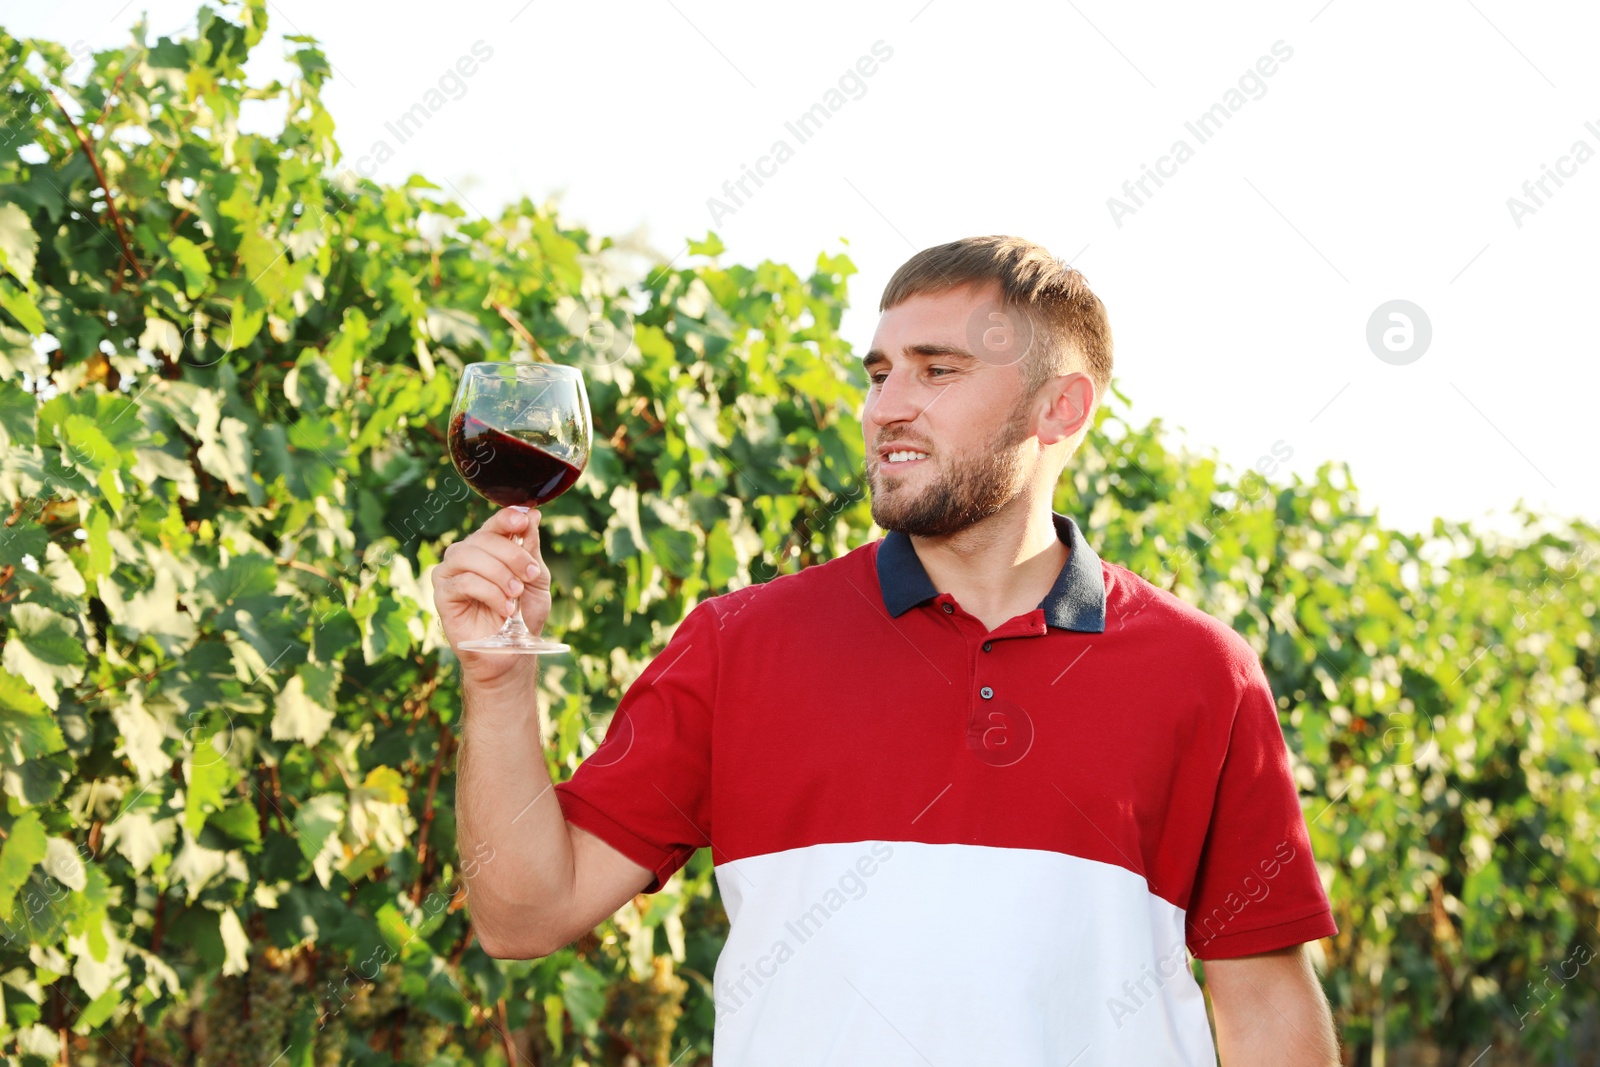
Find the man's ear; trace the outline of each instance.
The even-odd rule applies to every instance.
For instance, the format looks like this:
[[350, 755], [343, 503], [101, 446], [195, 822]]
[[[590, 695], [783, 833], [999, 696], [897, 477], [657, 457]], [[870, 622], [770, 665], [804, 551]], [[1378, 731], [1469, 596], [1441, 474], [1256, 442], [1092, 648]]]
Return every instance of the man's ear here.
[[1038, 430], [1038, 438], [1041, 446], [1049, 446], [1072, 437], [1085, 426], [1093, 410], [1096, 398], [1093, 380], [1081, 371], [1051, 378], [1045, 384], [1040, 394], [1048, 405], [1041, 417]]

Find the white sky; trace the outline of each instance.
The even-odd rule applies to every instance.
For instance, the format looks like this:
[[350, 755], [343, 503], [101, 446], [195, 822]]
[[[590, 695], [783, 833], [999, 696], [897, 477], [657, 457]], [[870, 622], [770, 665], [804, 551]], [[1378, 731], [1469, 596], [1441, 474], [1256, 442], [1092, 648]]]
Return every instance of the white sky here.
[[[1133, 398], [1136, 421], [1156, 416], [1240, 471], [1277, 447], [1293, 449], [1287, 468], [1308, 477], [1323, 462], [1342, 459], [1386, 526], [1423, 531], [1437, 515], [1503, 529], [1517, 499], [1537, 512], [1600, 519], [1592, 402], [1600, 382], [1592, 314], [1600, 269], [1593, 248], [1600, 194], [1600, 79], [1590, 53], [1600, 34], [1600, 11], [1574, 2], [1533, 7], [1496, 0], [1396, 4], [1353, 0], [1218, 5], [983, 2], [812, 3], [788, 8], [707, 0], [657, 0], [587, 5], [521, 0], [370, 4], [269, 0], [273, 31], [262, 52], [277, 57], [281, 32], [318, 36], [338, 72], [324, 92], [351, 166], [383, 139], [395, 155], [370, 175], [394, 183], [420, 171], [483, 213], [512, 198], [559, 196], [564, 218], [606, 235], [641, 230], [665, 259], [714, 226], [706, 201], [783, 138], [795, 153], [717, 228], [729, 263], [775, 258], [807, 274], [818, 252], [846, 249], [858, 266], [844, 335], [860, 351], [871, 339], [881, 286], [912, 251], [961, 236], [1012, 232], [1042, 243], [1083, 271], [1112, 314], [1118, 386]], [[0, 0], [0, 23], [13, 33], [102, 48], [122, 44], [139, 10], [148, 11], [152, 38], [191, 26], [197, 0]], [[1367, 345], [1367, 322], [1379, 305], [1401, 298], [1422, 307], [1433, 328], [1428, 351], [1404, 366], [1381, 361]], [[494, 52], [425, 126], [403, 143], [386, 129], [480, 41]], [[816, 134], [803, 144], [783, 126], [820, 101], [877, 41], [893, 52]], [[1280, 41], [1292, 51], [1204, 144], [1187, 129]], [[1183, 138], [1194, 153], [1119, 226], [1106, 202]], [[1560, 164], [1572, 174], [1517, 225], [1506, 202], [1583, 140], [1598, 157]]]

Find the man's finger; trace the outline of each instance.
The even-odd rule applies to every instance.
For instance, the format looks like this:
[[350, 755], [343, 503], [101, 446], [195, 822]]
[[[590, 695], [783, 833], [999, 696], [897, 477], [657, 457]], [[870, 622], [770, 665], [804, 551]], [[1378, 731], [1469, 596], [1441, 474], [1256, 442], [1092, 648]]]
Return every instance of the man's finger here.
[[455, 561], [458, 565], [465, 565], [464, 561], [476, 558], [475, 553], [486, 553], [505, 566], [512, 576], [524, 581], [530, 580], [537, 575], [527, 575], [526, 570], [530, 562], [543, 569], [526, 540], [521, 547], [506, 537], [485, 535], [480, 532], [465, 539], [462, 550], [456, 554]]
[[489, 532], [509, 537], [521, 533], [525, 538], [531, 527], [536, 526], [539, 517], [536, 508], [526, 512], [514, 507], [506, 507], [498, 511], [487, 520], [482, 529]]
[[507, 591], [481, 575], [470, 572], [464, 572], [444, 580], [452, 591], [470, 598], [496, 614], [504, 613], [508, 600]]
[[460, 550], [453, 554], [451, 562], [443, 572], [447, 585], [451, 578], [459, 574], [475, 573], [500, 586], [509, 596], [512, 581], [526, 584], [526, 559], [517, 559], [523, 552], [515, 546], [503, 541], [491, 548], [495, 539], [479, 539], [464, 542]]

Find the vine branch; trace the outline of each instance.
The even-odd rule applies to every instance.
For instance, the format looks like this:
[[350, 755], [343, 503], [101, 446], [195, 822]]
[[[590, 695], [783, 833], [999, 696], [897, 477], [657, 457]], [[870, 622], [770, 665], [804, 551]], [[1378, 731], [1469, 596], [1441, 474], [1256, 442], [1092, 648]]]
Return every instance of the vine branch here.
[[495, 301], [492, 306], [532, 350], [536, 358], [543, 362], [551, 362], [550, 358], [531, 333], [520, 320], [512, 309], [502, 302]]
[[439, 721], [439, 739], [434, 760], [431, 769], [423, 813], [418, 834], [417, 855], [417, 872], [412, 891], [413, 904], [421, 905], [427, 869], [425, 863], [428, 858], [428, 837], [435, 814], [435, 799], [443, 763], [453, 746], [453, 734], [445, 722]]
[[105, 202], [124, 256], [138, 277], [142, 280], [148, 277], [132, 253], [122, 219], [113, 199], [104, 171], [87, 137], [52, 89], [49, 94], [74, 134], [85, 156], [88, 160], [99, 182], [105, 197]]

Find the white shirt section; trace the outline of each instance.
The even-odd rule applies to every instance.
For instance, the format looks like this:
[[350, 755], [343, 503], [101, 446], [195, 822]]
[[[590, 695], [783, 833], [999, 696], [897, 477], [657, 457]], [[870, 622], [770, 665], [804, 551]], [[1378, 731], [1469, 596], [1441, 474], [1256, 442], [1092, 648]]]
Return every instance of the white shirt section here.
[[715, 871], [732, 928], [716, 968], [715, 1067], [822, 1067], [826, 1065], [936, 1067], [1003, 1064], [1007, 1067], [1126, 1067], [1131, 1064], [1217, 1065], [1202, 997], [1184, 949], [1184, 911], [1151, 894], [1143, 878], [1121, 867], [1047, 851], [970, 845], [864, 841], [810, 846], [720, 864]]

